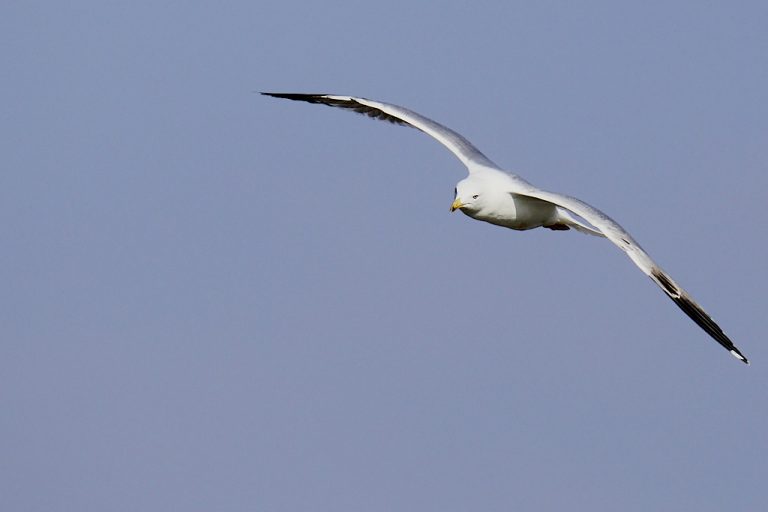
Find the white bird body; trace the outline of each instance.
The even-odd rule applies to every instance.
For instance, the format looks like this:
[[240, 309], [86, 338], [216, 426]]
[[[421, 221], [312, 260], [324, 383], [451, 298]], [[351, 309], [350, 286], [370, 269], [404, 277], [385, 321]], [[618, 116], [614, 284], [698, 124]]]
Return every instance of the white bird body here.
[[599, 231], [595, 230], [573, 218], [568, 212], [553, 203], [515, 192], [524, 181], [519, 177], [509, 173], [490, 168], [481, 168], [457, 184], [455, 201], [452, 209], [459, 209], [471, 218], [515, 230], [527, 230], [542, 227], [557, 230], [566, 230], [572, 228], [594, 235], [603, 236]]
[[[471, 218], [515, 230], [528, 230], [556, 223], [558, 218], [558, 210], [556, 206], [550, 203], [528, 197], [500, 191], [499, 196], [493, 203], [483, 202], [460, 207], [461, 211]], [[501, 208], [493, 207], [500, 204]]]
[[[543, 227], [555, 230], [575, 229], [581, 232], [606, 238], [625, 252], [638, 268], [651, 278], [680, 309], [735, 357], [748, 365], [746, 358], [705, 311], [665, 272], [659, 267], [626, 230], [603, 212], [576, 198], [539, 189], [518, 176], [502, 169], [484, 155], [463, 136], [432, 120], [403, 107], [357, 97], [321, 94], [261, 93], [274, 97], [320, 104], [347, 109], [379, 119], [416, 128], [435, 138], [455, 155], [468, 168], [469, 176], [458, 183], [451, 210], [459, 209], [472, 218], [516, 230], [525, 230]], [[574, 214], [586, 221], [577, 220]]]
[[512, 193], [511, 181], [508, 175], [496, 172], [485, 172], [474, 174], [458, 183], [456, 189], [456, 207], [472, 218], [493, 224], [517, 230], [526, 230], [544, 226], [557, 220], [557, 207], [551, 203]]

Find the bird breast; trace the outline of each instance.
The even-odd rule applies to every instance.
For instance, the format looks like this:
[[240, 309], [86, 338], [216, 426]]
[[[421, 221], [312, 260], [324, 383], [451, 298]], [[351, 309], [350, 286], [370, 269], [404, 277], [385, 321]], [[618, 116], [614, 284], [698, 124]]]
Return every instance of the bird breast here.
[[463, 211], [469, 216], [477, 220], [516, 230], [527, 230], [543, 226], [557, 216], [556, 205], [545, 201], [515, 194], [504, 194], [504, 197], [489, 198], [490, 200], [479, 205], [477, 209]]

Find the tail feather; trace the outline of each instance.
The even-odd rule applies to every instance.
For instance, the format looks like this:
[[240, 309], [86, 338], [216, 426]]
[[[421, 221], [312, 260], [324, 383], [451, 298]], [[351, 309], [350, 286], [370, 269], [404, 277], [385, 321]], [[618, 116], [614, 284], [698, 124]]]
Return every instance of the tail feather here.
[[575, 217], [569, 212], [563, 208], [557, 207], [558, 214], [556, 224], [564, 225], [574, 229], [580, 232], [594, 236], [605, 237], [605, 235], [599, 230], [585, 222], [582, 222]]

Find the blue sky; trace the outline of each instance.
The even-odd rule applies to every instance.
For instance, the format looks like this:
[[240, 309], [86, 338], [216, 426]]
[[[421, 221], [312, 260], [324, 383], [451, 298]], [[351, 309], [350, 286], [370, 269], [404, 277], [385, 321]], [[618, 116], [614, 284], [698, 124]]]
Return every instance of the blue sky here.
[[[765, 507], [768, 438], [765, 291], [768, 89], [768, 7], [762, 2], [514, 2], [301, 2], [214, 3], [18, 2], [0, 8], [4, 101], [0, 102], [1, 329], [0, 360], [0, 500], [5, 510], [420, 510], [757, 510]], [[329, 109], [261, 97], [258, 90], [350, 94], [399, 103], [464, 133], [490, 158], [541, 187], [582, 198], [612, 215], [707, 309], [754, 364], [747, 368], [708, 338], [610, 243], [571, 232], [512, 232], [448, 212], [455, 184], [466, 172], [453, 155], [421, 133]]]

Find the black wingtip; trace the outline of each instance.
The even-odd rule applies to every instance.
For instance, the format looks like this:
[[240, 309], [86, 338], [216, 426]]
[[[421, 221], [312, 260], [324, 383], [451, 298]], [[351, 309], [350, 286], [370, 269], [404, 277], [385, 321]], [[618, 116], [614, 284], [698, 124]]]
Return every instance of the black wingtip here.
[[651, 276], [662, 288], [671, 300], [688, 316], [707, 333], [734, 356], [745, 364], [749, 365], [749, 361], [739, 350], [722, 330], [708, 314], [694, 301], [668, 276], [660, 270], [653, 270]]
[[264, 92], [259, 93], [266, 96], [278, 98], [300, 101], [310, 102], [314, 102], [313, 100], [327, 95], [323, 94], [314, 94], [292, 93], [284, 93]]
[[731, 354], [738, 359], [747, 365], [751, 365], [748, 359], [735, 347], [734, 348], [730, 350]]

